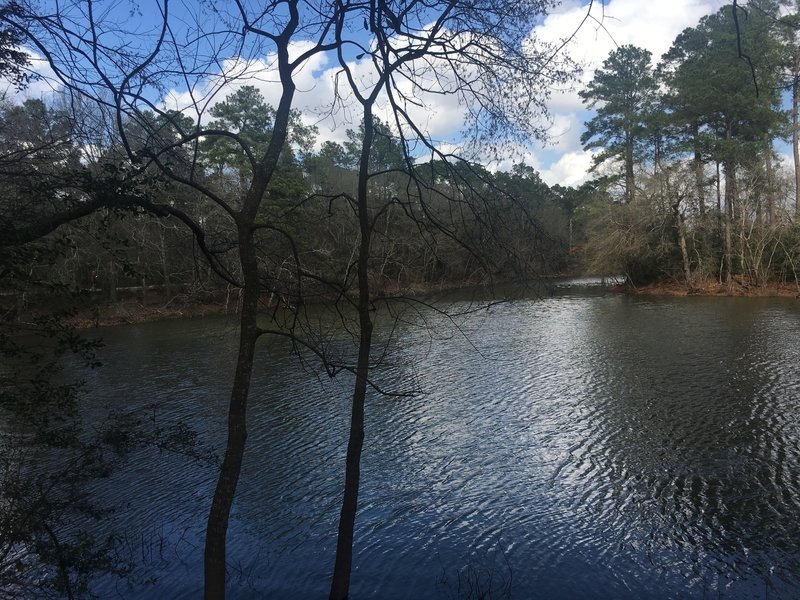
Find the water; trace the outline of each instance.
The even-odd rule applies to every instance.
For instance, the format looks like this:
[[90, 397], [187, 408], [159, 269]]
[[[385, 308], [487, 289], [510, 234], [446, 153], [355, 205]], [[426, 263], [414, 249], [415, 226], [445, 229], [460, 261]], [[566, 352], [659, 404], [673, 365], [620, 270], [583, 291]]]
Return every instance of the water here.
[[[351, 597], [388, 599], [467, 598], [489, 590], [495, 598], [791, 598], [800, 596], [800, 309], [792, 299], [696, 298], [645, 299], [561, 290], [552, 296], [500, 305], [453, 324], [424, 310], [389, 334], [384, 320], [378, 333], [390, 349], [378, 382], [392, 390], [417, 390], [410, 397], [369, 396]], [[342, 375], [332, 378], [299, 367], [284, 341], [262, 345], [251, 401], [248, 447], [229, 535], [230, 598], [325, 598], [333, 562], [352, 381]], [[235, 349], [235, 322], [218, 317], [104, 329], [106, 367], [91, 374], [92, 403], [128, 407], [158, 405], [148, 411], [161, 425], [183, 420], [198, 431], [201, 444], [219, 452], [224, 438], [225, 408]], [[123, 553], [138, 564], [135, 582], [101, 579], [96, 590], [104, 598], [198, 598], [202, 590], [202, 536], [215, 478], [213, 465], [150, 449], [131, 456], [124, 467], [97, 487], [97, 498], [120, 507], [103, 527], [126, 534]], [[424, 316], [429, 329], [417, 326]]]

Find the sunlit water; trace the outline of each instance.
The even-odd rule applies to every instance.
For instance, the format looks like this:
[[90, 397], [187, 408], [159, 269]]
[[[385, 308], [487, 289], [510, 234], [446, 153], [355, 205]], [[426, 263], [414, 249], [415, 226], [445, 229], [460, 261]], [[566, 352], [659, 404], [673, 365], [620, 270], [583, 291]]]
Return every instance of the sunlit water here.
[[[393, 335], [380, 382], [395, 391], [418, 390], [412, 397], [369, 396], [351, 598], [410, 599], [475, 597], [489, 590], [495, 598], [800, 598], [800, 304], [792, 299], [693, 298], [649, 299], [562, 290], [551, 296], [499, 305], [452, 326], [428, 313], [430, 330], [403, 323]], [[303, 370], [284, 343], [263, 344], [251, 399], [248, 446], [229, 535], [229, 577], [231, 598], [325, 598], [333, 563], [352, 380]], [[199, 598], [202, 592], [202, 536], [215, 480], [214, 466], [165, 451], [150, 450], [133, 454], [116, 474], [98, 485], [97, 498], [118, 508], [103, 527], [124, 534], [122, 555], [136, 564], [133, 581], [104, 579], [96, 589], [103, 598]], [[224, 441], [225, 412], [235, 347], [235, 322], [220, 318], [155, 323], [102, 330], [104, 367], [90, 376], [93, 403], [131, 407], [158, 404], [151, 414], [162, 424], [184, 421], [199, 432], [201, 442], [219, 452]]]

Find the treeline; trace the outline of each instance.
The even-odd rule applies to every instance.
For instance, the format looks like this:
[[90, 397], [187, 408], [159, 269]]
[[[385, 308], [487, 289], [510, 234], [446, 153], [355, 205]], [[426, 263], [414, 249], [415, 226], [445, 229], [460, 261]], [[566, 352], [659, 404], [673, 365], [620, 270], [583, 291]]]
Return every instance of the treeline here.
[[[93, 291], [95, 300], [115, 301], [125, 293], [156, 301], [213, 299], [238, 281], [237, 260], [231, 253], [236, 231], [222, 204], [208, 200], [208, 193], [224, 197], [234, 210], [253, 182], [252, 156], [267, 151], [275, 115], [256, 87], [242, 86], [211, 109], [206, 131], [233, 131], [237, 137], [206, 136], [193, 146], [176, 143], [196, 131], [196, 124], [182, 113], [142, 113], [124, 123], [124, 142], [95, 114], [75, 115], [74, 109], [33, 100], [0, 106], [0, 183], [3, 189], [0, 222], [6, 249], [37, 239], [37, 248], [13, 267], [26, 277], [3, 279], [4, 292], [18, 294], [18, 309], [37, 299], [25, 282], [47, 283], [75, 291]], [[550, 190], [533, 168], [519, 163], [509, 172], [492, 173], [480, 165], [464, 162], [447, 165], [441, 160], [410, 162], [399, 141], [386, 124], [375, 118], [375, 140], [370, 162], [369, 195], [376, 208], [369, 274], [378, 293], [395, 294], [441, 286], [460, 286], [564, 272], [569, 264], [570, 208], [558, 190]], [[268, 293], [290, 303], [313, 302], [331, 292], [327, 281], [338, 280], [346, 290], [358, 244], [358, 223], [352, 217], [352, 198], [356, 193], [363, 130], [348, 130], [345, 144], [327, 141], [314, 151], [318, 131], [302, 124], [299, 113], [292, 113], [289, 138], [259, 210], [259, 258]], [[152, 163], [133, 178], [128, 152]], [[297, 269], [313, 276], [299, 284]], [[80, 211], [87, 213], [79, 221], [71, 218]]]
[[[62, 94], [62, 105], [31, 101], [21, 106], [3, 106], [0, 152], [0, 285], [23, 312], [26, 297], [37, 283], [50, 303], [76, 289], [81, 301], [92, 286], [108, 290], [156, 284], [166, 291], [197, 296], [229, 289], [236, 293], [239, 336], [228, 404], [224, 446], [209, 507], [203, 555], [204, 597], [225, 598], [228, 526], [245, 455], [249, 400], [265, 401], [262, 389], [250, 394], [262, 337], [286, 339], [303, 369], [311, 364], [332, 378], [342, 374], [352, 396], [330, 598], [348, 598], [367, 403], [377, 393], [404, 391], [381, 384], [381, 367], [392, 350], [389, 341], [373, 334], [376, 313], [419, 322], [420, 299], [406, 297], [417, 286], [459, 285], [528, 278], [566, 268], [571, 214], [558, 194], [546, 188], [532, 170], [520, 165], [509, 173], [492, 173], [446, 149], [431, 136], [418, 109], [421, 99], [446, 96], [462, 108], [469, 141], [484, 149], [545, 134], [540, 126], [549, 89], [572, 79], [575, 65], [557, 49], [530, 36], [555, 3], [550, 0], [413, 2], [375, 4], [296, 0], [258, 6], [245, 3], [155, 3], [139, 12], [112, 2], [101, 9], [78, 0], [68, 0], [43, 10], [19, 2], [0, 5], [0, 49], [27, 44], [45, 57]], [[319, 58], [334, 67], [333, 93], [321, 110], [345, 110], [355, 124], [345, 143], [316, 145], [317, 132], [295, 113], [302, 69]], [[0, 560], [0, 574], [33, 573], [44, 560], [69, 596], [75, 570], [60, 550], [73, 535], [66, 518], [50, 514], [42, 519], [54, 536], [42, 544], [41, 526], [24, 518], [8, 548], [21, 548], [29, 558], [21, 566]], [[0, 321], [0, 352], [18, 357], [20, 312], [11, 307]], [[28, 410], [18, 396], [2, 396], [3, 390], [17, 387], [17, 370], [0, 376], [0, 403], [10, 410]], [[182, 90], [188, 99], [187, 112], [168, 111], [164, 98], [170, 89]], [[256, 76], [270, 80], [275, 101], [270, 107], [250, 84]], [[48, 393], [36, 406], [57, 414], [60, 395]], [[20, 472], [11, 461], [3, 473], [12, 483]], [[11, 436], [25, 451], [32, 450], [23, 435]], [[268, 58], [268, 74], [251, 72]], [[24, 83], [0, 61], [0, 72]], [[39, 327], [39, 340], [49, 335], [51, 329]], [[131, 439], [117, 433], [103, 440]], [[437, 314], [456, 316], [437, 306]]]
[[[800, 159], [798, 155], [798, 99], [800, 95], [800, 4], [794, 1], [755, 0], [741, 6], [727, 5], [681, 33], [656, 65], [647, 49], [623, 45], [611, 53], [581, 95], [588, 107], [596, 109], [581, 138], [587, 149], [594, 150], [594, 167], [598, 178], [583, 189], [592, 200], [583, 208], [589, 269], [599, 272], [622, 272], [636, 285], [662, 280], [677, 280], [693, 290], [715, 280], [727, 284], [729, 292], [736, 283], [751, 285], [797, 281], [800, 235], [797, 218], [800, 207]], [[793, 174], [780, 167], [776, 150], [784, 140], [794, 148]]]
[[[554, 5], [551, 1], [385, 3], [378, 12], [371, 3], [287, 2], [262, 6], [186, 3], [176, 15], [164, 4], [147, 16], [128, 10], [87, 10], [84, 2], [69, 0], [43, 12], [15, 2], [0, 6], [0, 74], [25, 85], [27, 55], [1, 52], [30, 43], [46, 56], [63, 92], [60, 100], [0, 104], [0, 290], [4, 300], [0, 331], [0, 400], [3, 410], [37, 416], [31, 430], [53, 434], [53, 417], [75, 408], [78, 392], [57, 385], [41, 351], [48, 339], [60, 353], [83, 350], [73, 332], [59, 323], [19, 319], [28, 301], [54, 304], [74, 295], [82, 303], [93, 287], [112, 301], [121, 288], [157, 289], [166, 298], [205, 299], [231, 289], [238, 301], [239, 341], [230, 392], [223, 454], [210, 504], [204, 551], [205, 597], [224, 598], [226, 586], [226, 535], [245, 450], [248, 405], [258, 340], [267, 335], [290, 340], [293, 351], [331, 377], [349, 373], [353, 391], [331, 598], [348, 598], [367, 399], [384, 390], [376, 378], [390, 348], [372, 338], [376, 308], [397, 309], [397, 297], [419, 289], [524, 279], [576, 269], [575, 256], [587, 256], [587, 269], [599, 274], [625, 273], [636, 283], [670, 276], [683, 278], [690, 287], [704, 278], [792, 278], [800, 235], [775, 166], [774, 141], [789, 134], [780, 92], [798, 88], [794, 17], [782, 17], [777, 3], [750, 2], [746, 13], [730, 6], [683, 33], [656, 68], [646, 51], [624, 46], [611, 55], [583, 95], [598, 110], [583, 140], [610, 172], [578, 189], [546, 186], [532, 168], [521, 165], [500, 174], [446, 152], [409, 110], [424, 94], [447, 95], [467, 108], [465, 125], [477, 141], [502, 143], [536, 135], [549, 89], [572, 79], [575, 66], [554, 48], [534, 42], [530, 34]], [[49, 565], [54, 590], [70, 596], [78, 575], [97, 569], [66, 525], [74, 490], [66, 490], [54, 512], [19, 511], [20, 522], [0, 535], [1, 576], [15, 578], [14, 587], [41, 584], [39, 563]], [[355, 123], [344, 144], [317, 143], [318, 133], [293, 110], [302, 65], [317, 56], [333, 62], [340, 71], [331, 111], [347, 96]], [[278, 102], [270, 107], [235, 63], [267, 53], [274, 57]], [[189, 90], [194, 117], [165, 109], [164, 93], [174, 87]], [[3, 451], [3, 494], [37, 488], [18, 485], [18, 461]], [[74, 426], [58, 426], [58, 449], [82, 451]], [[120, 427], [101, 438], [95, 447], [122, 446], [134, 436]], [[24, 431], [4, 437], [23, 453], [33, 448]], [[363, 80], [348, 57], [357, 48], [364, 49]], [[11, 362], [32, 364], [37, 376], [30, 377]], [[384, 101], [391, 124], [374, 117]], [[317, 303], [320, 312], [302, 310], [307, 303]]]

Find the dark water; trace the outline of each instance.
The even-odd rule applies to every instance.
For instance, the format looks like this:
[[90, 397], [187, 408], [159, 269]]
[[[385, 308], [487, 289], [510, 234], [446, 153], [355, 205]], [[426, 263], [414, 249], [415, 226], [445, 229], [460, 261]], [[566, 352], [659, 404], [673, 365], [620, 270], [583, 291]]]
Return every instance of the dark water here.
[[[551, 297], [497, 306], [453, 325], [427, 312], [428, 330], [404, 322], [392, 337], [381, 381], [393, 390], [414, 388], [422, 393], [402, 398], [373, 395], [369, 398], [361, 496], [356, 534], [352, 597], [391, 599], [468, 598], [490, 590], [493, 598], [796, 598], [800, 590], [800, 304], [788, 299], [697, 298], [647, 299], [563, 291]], [[302, 370], [283, 342], [263, 345], [252, 397], [247, 455], [229, 534], [229, 579], [232, 598], [325, 598], [333, 561], [347, 427], [350, 380]], [[202, 590], [202, 536], [214, 482], [214, 468], [180, 455], [152, 450], [132, 455], [123, 469], [100, 485], [97, 497], [120, 506], [106, 527], [126, 533], [122, 553], [139, 564], [135, 574], [154, 583], [103, 580], [96, 589], [103, 598], [198, 598]], [[131, 407], [158, 404], [151, 412], [161, 424], [183, 420], [199, 431], [201, 442], [219, 450], [224, 435], [225, 407], [235, 344], [235, 324], [223, 318], [145, 324], [104, 330], [106, 367], [91, 375], [95, 403]]]

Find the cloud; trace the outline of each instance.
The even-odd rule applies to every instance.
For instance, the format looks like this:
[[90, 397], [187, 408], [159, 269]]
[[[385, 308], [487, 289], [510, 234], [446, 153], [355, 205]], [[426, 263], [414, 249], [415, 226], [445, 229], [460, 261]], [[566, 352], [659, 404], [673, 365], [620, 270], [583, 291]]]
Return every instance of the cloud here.
[[[540, 169], [547, 180], [559, 183], [579, 182], [585, 179], [591, 155], [582, 150], [580, 136], [591, 115], [585, 108], [576, 90], [592, 78], [594, 71], [618, 44], [634, 44], [651, 50], [655, 62], [668, 49], [676, 35], [686, 27], [694, 26], [703, 15], [715, 12], [725, 0], [674, 0], [667, 2], [632, 0], [594, 1], [591, 6], [584, 0], [565, 0], [540, 22], [532, 33], [532, 38], [558, 45], [569, 39], [565, 49], [584, 66], [583, 74], [573, 88], [566, 86], [553, 90], [548, 105], [552, 115], [549, 145], [545, 148], [533, 143], [527, 148], [517, 150], [517, 156]], [[335, 56], [319, 52], [313, 56], [295, 73], [296, 93], [294, 107], [302, 113], [304, 122], [319, 128], [319, 142], [329, 140], [341, 142], [346, 139], [346, 130], [358, 126], [360, 111], [347, 88], [342, 71]], [[196, 80], [190, 89], [173, 89], [164, 98], [165, 107], [183, 109], [195, 119], [209, 120], [209, 108], [243, 85], [252, 85], [258, 88], [270, 104], [277, 105], [281, 93], [275, 53], [269, 53], [249, 62], [234, 56], [222, 62], [218, 75]], [[450, 147], [459, 144], [465, 108], [456, 93], [423, 93], [409, 80], [400, 80], [397, 90], [412, 100], [406, 107], [414, 122], [438, 144]], [[353, 56], [347, 65], [363, 90], [374, 86], [374, 71], [368, 54], [359, 59]], [[427, 81], [446, 90], [450, 86], [445, 69], [430, 61]], [[289, 54], [295, 58], [310, 48], [312, 41], [294, 43]], [[376, 114], [386, 122], [390, 118], [385, 102], [379, 100]], [[37, 85], [30, 88], [27, 95], [45, 93]], [[409, 64], [409, 70], [421, 66]], [[506, 164], [509, 159], [495, 164]]]
[[549, 146], [558, 151], [565, 152], [569, 152], [577, 150], [582, 147], [580, 140], [584, 127], [585, 111], [569, 113], [560, 112], [553, 115], [553, 123], [549, 131], [549, 135], [550, 139]]
[[594, 68], [598, 67], [611, 51], [618, 45], [632, 44], [650, 50], [656, 61], [668, 50], [674, 39], [683, 29], [696, 25], [702, 16], [714, 12], [727, 3], [723, 0], [673, 0], [669, 2], [643, 2], [639, 0], [611, 0], [605, 3], [594, 1], [589, 12], [588, 6], [577, 2], [567, 3], [559, 10], [549, 15], [535, 31], [536, 38], [552, 43], [558, 43], [571, 38], [566, 49], [575, 59], [585, 66], [584, 81], [591, 79]]
[[549, 185], [578, 186], [586, 181], [589, 177], [588, 172], [592, 164], [593, 152], [589, 151], [578, 150], [562, 154], [556, 161], [541, 171], [542, 180]]
[[[409, 62], [395, 73], [395, 86], [392, 91], [395, 101], [399, 103], [417, 128], [436, 143], [458, 143], [465, 120], [466, 107], [449, 63], [441, 58], [426, 56]], [[344, 71], [335, 56], [319, 53], [312, 56], [294, 75], [296, 90], [293, 107], [302, 113], [304, 123], [317, 126], [319, 132], [318, 145], [327, 140], [339, 142], [346, 140], [346, 130], [357, 128], [361, 118], [361, 111]], [[269, 104], [277, 106], [282, 92], [275, 54], [269, 54], [260, 59], [247, 61], [234, 57], [222, 62], [218, 74], [197, 82], [191, 91], [174, 89], [168, 92], [163, 100], [165, 107], [182, 111], [203, 122], [211, 120], [209, 109], [242, 86], [249, 85], [259, 89]], [[360, 93], [365, 96], [374, 88], [377, 76], [369, 54], [348, 60], [346, 65]], [[396, 125], [384, 90], [378, 97], [374, 109], [375, 115], [396, 130]], [[289, 52], [295, 56], [312, 47], [311, 41], [297, 44]], [[416, 137], [409, 129], [405, 135]], [[413, 46], [419, 41], [410, 41], [408, 45]], [[454, 38], [449, 38], [449, 44], [455, 44]]]
[[577, 0], [564, 2], [558, 10], [552, 12], [533, 33], [536, 38], [552, 44], [560, 44], [570, 39], [564, 50], [583, 66], [583, 73], [574, 89], [555, 90], [548, 105], [553, 117], [554, 124], [550, 131], [552, 147], [562, 154], [551, 162], [541, 161], [544, 165], [543, 178], [554, 183], [581, 182], [587, 178], [585, 170], [590, 164], [590, 154], [582, 151], [579, 139], [583, 129], [583, 123], [592, 117], [577, 92], [592, 79], [595, 69], [601, 66], [608, 54], [619, 45], [631, 44], [650, 50], [654, 65], [671, 45], [675, 37], [686, 28], [695, 26], [702, 16], [715, 12], [728, 2], [721, 0], [674, 0], [667, 2], [632, 0], [612, 0], [592, 3], [590, 12], [588, 4]]

